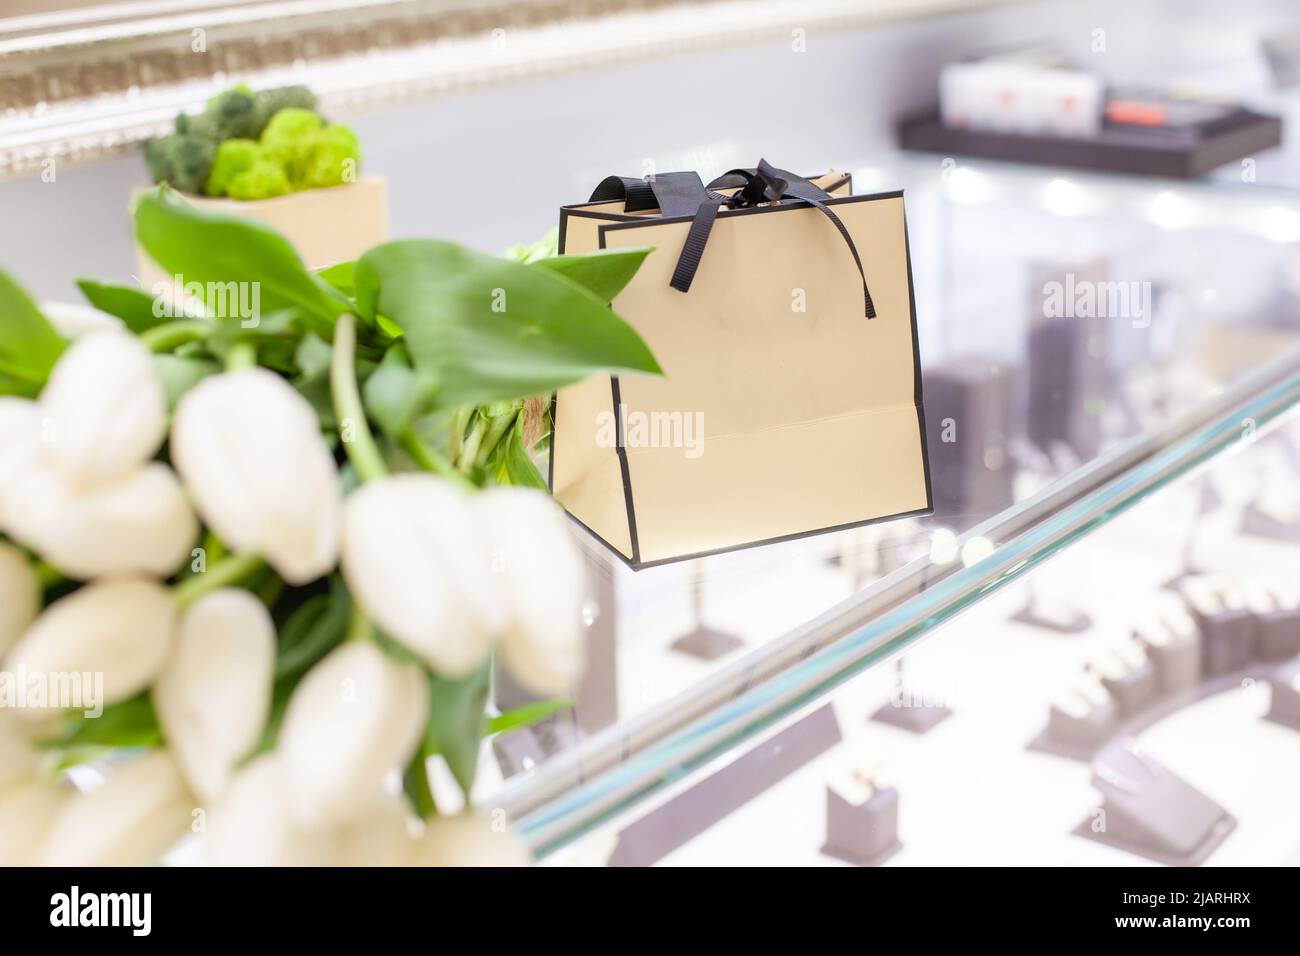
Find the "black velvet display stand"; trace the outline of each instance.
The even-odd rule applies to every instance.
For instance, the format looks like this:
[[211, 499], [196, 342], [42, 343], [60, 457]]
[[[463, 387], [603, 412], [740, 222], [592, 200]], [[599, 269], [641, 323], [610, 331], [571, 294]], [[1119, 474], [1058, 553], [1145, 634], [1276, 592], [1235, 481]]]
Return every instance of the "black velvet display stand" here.
[[[946, 706], [924, 703], [914, 704], [909, 701], [897, 706], [891, 699], [872, 713], [870, 720], [918, 734], [926, 733], [952, 715], [952, 710]], [[907, 690], [904, 659], [900, 658], [895, 665], [895, 679], [906, 695]]]
[[1121, 722], [1120, 708], [1111, 696], [1100, 703], [1090, 703], [1086, 711], [1080, 714], [1070, 713], [1054, 703], [1050, 708], [1047, 726], [1029, 745], [1030, 750], [1086, 762], [1114, 735]]
[[1295, 685], [1296, 678], [1300, 673], [1300, 660], [1291, 665], [1280, 668], [1269, 680], [1271, 691], [1271, 704], [1265, 719], [1300, 732], [1300, 692]]
[[744, 642], [740, 637], [703, 624], [703, 607], [704, 573], [701, 562], [695, 561], [692, 568], [691, 610], [694, 626], [690, 631], [674, 640], [670, 646], [674, 650], [705, 661], [712, 661], [731, 653], [743, 646]]
[[1256, 657], [1256, 618], [1247, 608], [1231, 608], [1227, 607], [1206, 613], [1193, 608], [1192, 613], [1202, 637], [1202, 669], [1205, 677], [1211, 678], [1235, 672], [1248, 666]]
[[842, 736], [832, 705], [826, 704], [634, 822], [620, 832], [617, 845], [609, 861], [610, 866], [649, 866], [712, 826], [841, 741]]
[[1300, 654], [1300, 608], [1279, 608], [1256, 614], [1256, 650], [1260, 660], [1271, 661], [1285, 661]]
[[874, 789], [863, 802], [855, 802], [828, 785], [826, 792], [826, 841], [821, 849], [822, 853], [852, 864], [862, 866], [877, 866], [885, 862], [901, 849], [902, 845], [898, 838], [898, 791], [892, 787]]
[[1162, 765], [1128, 745], [1118, 744], [1107, 747], [1094, 762], [1092, 784], [1102, 793], [1102, 814], [1085, 819], [1073, 832], [1080, 836], [1169, 865], [1194, 866], [1203, 863], [1236, 827], [1236, 820], [1229, 812]]

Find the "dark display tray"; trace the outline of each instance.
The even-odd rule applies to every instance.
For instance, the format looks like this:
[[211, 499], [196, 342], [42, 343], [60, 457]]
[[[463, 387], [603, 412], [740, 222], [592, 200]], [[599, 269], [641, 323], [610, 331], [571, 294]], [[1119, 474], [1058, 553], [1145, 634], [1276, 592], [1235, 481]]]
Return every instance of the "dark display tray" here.
[[1281, 144], [1281, 118], [1238, 109], [1208, 125], [1176, 129], [1105, 125], [1095, 138], [1074, 138], [950, 128], [942, 124], [936, 111], [906, 119], [899, 126], [900, 147], [907, 150], [967, 156], [1035, 164], [1183, 179], [1197, 178], [1221, 166]]

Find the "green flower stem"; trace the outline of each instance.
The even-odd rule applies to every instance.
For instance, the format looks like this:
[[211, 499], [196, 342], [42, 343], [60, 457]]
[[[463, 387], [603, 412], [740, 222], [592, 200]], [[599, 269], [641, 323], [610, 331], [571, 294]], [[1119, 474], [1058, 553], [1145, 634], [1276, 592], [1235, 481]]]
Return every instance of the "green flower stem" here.
[[193, 575], [172, 588], [172, 595], [179, 608], [183, 610], [203, 596], [221, 588], [238, 582], [262, 566], [264, 560], [258, 555], [254, 554], [230, 555], [218, 561], [207, 571]]
[[168, 322], [151, 328], [141, 333], [140, 339], [153, 353], [169, 352], [186, 343], [204, 339], [214, 331], [215, 325], [209, 321], [197, 319], [187, 319]]
[[477, 459], [480, 446], [487, 430], [487, 419], [480, 414], [476, 419], [472, 428], [461, 446], [459, 455], [457, 459], [457, 467], [464, 473], [469, 473]]
[[62, 572], [41, 558], [33, 564], [33, 569], [42, 591], [69, 579]]
[[215, 563], [227, 556], [228, 552], [223, 542], [213, 532], [209, 531], [204, 534], [202, 545], [208, 561]]
[[449, 451], [453, 460], [459, 460], [459, 456], [469, 422], [476, 411], [473, 406], [462, 406], [456, 410], [454, 417]]
[[231, 347], [227, 355], [225, 365], [227, 372], [255, 366], [257, 362], [256, 346], [250, 342], [238, 342]]
[[273, 607], [282, 595], [285, 585], [283, 580], [277, 575], [273, 575], [258, 589], [257, 594], [262, 603], [269, 608]]
[[374, 631], [371, 622], [359, 605], [353, 600], [347, 630], [344, 637], [344, 641], [356, 641], [361, 642], [374, 640]]
[[[336, 321], [330, 377], [333, 406], [348, 457], [362, 482], [387, 475], [388, 469], [369, 428], [357, 383], [355, 371], [356, 317], [346, 312]], [[353, 431], [350, 439], [344, 437], [349, 426]]]
[[515, 408], [505, 413], [492, 417], [478, 449], [477, 458], [480, 462], [485, 461], [514, 424], [519, 414], [519, 408]]
[[473, 489], [474, 485], [441, 454], [421, 440], [414, 430], [408, 427], [399, 435], [399, 445], [420, 468], [431, 473], [450, 479], [468, 489]]

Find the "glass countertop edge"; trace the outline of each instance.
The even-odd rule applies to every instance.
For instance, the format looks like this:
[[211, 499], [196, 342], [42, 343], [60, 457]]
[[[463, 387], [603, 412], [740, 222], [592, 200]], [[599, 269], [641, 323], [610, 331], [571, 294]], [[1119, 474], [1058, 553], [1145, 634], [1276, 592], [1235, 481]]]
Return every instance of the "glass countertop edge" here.
[[[768, 657], [807, 641], [810, 632], [844, 614], [847, 605], [859, 606], [922, 576], [918, 593], [864, 625], [808, 653], [802, 659], [588, 779], [577, 765], [587, 749], [581, 746], [570, 754], [569, 767], [544, 764], [526, 778], [507, 784], [490, 803], [505, 807], [539, 858], [550, 854], [822, 696], [861, 671], [908, 646], [934, 627], [987, 596], [1168, 483], [1232, 447], [1258, 439], [1287, 411], [1300, 403], [1300, 349], [1295, 349], [1240, 379], [1155, 432], [1137, 436], [1106, 455], [962, 535], [962, 539], [997, 536], [1043, 511], [1044, 517], [1014, 535], [985, 559], [957, 570], [938, 568], [922, 557], [792, 633], [796, 639], [771, 648]], [[539, 805], [527, 800], [535, 776], [545, 775], [549, 767], [555, 776], [576, 775], [581, 782]], [[628, 725], [612, 726], [587, 742], [624, 740], [678, 706], [676, 697]], [[717, 678], [722, 684], [735, 680], [736, 673], [756, 670], [762, 662], [749, 655]], [[1059, 509], [1051, 505], [1073, 489], [1094, 479], [1101, 472], [1100, 484]], [[1247, 417], [1256, 423], [1252, 438], [1243, 439], [1242, 424]], [[1181, 429], [1187, 432], [1161, 448], [1163, 436]], [[1139, 463], [1124, 469], [1123, 460], [1139, 454]], [[923, 580], [927, 571], [942, 571], [937, 580]], [[698, 688], [689, 688], [682, 696], [698, 697]]]

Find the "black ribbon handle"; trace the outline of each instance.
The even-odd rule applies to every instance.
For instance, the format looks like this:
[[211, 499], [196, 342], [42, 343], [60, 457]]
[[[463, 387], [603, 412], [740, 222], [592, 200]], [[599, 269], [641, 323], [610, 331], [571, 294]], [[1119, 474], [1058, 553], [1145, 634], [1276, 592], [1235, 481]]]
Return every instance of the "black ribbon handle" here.
[[656, 175], [645, 179], [614, 176], [608, 177], [597, 186], [591, 197], [592, 202], [624, 199], [627, 213], [659, 209], [664, 217], [692, 216], [703, 202], [708, 201], [711, 195], [696, 172], [674, 172]]
[[[659, 174], [649, 181], [612, 176], [603, 181], [592, 194], [592, 201], [624, 199], [626, 211], [643, 211], [658, 208], [664, 217], [692, 216], [692, 222], [670, 284], [676, 290], [688, 292], [701, 260], [714, 222], [721, 208], [747, 208], [770, 202], [801, 202], [819, 210], [831, 221], [849, 248], [862, 280], [865, 316], [869, 319], [875, 318], [876, 313], [860, 256], [850, 234], [840, 219], [825, 203], [832, 196], [808, 180], [772, 166], [761, 158], [756, 169], [734, 169], [712, 181], [706, 189], [696, 172]], [[718, 193], [715, 189], [739, 187], [733, 195]]]

